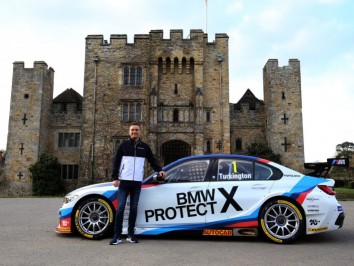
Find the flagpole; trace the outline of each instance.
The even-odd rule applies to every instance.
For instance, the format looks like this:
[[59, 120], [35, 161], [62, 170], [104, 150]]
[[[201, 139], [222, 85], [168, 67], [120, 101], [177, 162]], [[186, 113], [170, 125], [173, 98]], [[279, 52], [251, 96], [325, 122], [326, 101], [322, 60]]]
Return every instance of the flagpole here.
[[208, 31], [207, 24], [208, 16], [208, 12], [207, 12], [208, 10], [207, 5], [208, 7], [207, 3], [207, 0], [205, 0], [206, 6], [206, 34]]

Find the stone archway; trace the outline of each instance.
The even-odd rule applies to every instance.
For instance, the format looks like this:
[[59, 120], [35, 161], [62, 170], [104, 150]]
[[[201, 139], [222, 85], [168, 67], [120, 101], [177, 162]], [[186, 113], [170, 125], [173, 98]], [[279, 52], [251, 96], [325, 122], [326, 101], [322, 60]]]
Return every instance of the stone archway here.
[[164, 165], [166, 165], [178, 159], [191, 155], [191, 147], [188, 143], [181, 141], [177, 140], [173, 140], [171, 141], [165, 142], [162, 146], [162, 157], [164, 161]]

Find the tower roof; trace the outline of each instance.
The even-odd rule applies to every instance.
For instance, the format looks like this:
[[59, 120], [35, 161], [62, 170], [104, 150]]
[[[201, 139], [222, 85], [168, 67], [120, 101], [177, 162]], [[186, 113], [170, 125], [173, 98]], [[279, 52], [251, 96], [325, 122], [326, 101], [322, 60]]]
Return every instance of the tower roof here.
[[241, 105], [244, 104], [248, 104], [250, 110], [255, 110], [256, 108], [256, 104], [259, 103], [259, 105], [263, 105], [264, 104], [262, 100], [260, 100], [256, 97], [255, 96], [250, 89], [247, 89], [247, 90], [243, 96], [241, 98], [235, 105], [234, 103], [234, 110], [241, 110]]
[[69, 88], [71, 89], [67, 89], [56, 97], [56, 98], [53, 99], [53, 103], [75, 103], [82, 104], [83, 98], [79, 93], [74, 90], [75, 89]]

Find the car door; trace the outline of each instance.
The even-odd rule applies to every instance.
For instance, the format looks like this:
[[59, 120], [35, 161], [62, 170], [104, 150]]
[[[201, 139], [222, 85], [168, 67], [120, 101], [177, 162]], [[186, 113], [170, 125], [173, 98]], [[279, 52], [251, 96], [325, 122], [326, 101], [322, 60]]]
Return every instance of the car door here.
[[[206, 223], [225, 222], [233, 222], [239, 220], [240, 217], [250, 220], [255, 219], [256, 211], [265, 199], [274, 182], [268, 178], [272, 176], [271, 169], [268, 167], [257, 164], [257, 172], [254, 171], [255, 163], [251, 160], [237, 158], [237, 159], [226, 158], [218, 160], [218, 165], [212, 177], [214, 181], [210, 182], [208, 189], [210, 194], [213, 195], [213, 199], [216, 203], [213, 212], [209, 212], [206, 216]], [[256, 181], [255, 175], [260, 176]]]
[[209, 182], [205, 181], [207, 176], [210, 160], [204, 159], [202, 160], [192, 160], [186, 161], [167, 170], [167, 178], [165, 183], [159, 184], [144, 184], [141, 194], [139, 204], [139, 208], [137, 220], [137, 227], [145, 228], [148, 227], [162, 227], [184, 225], [192, 224], [196, 225], [205, 223], [206, 208], [208, 207], [204, 203]]

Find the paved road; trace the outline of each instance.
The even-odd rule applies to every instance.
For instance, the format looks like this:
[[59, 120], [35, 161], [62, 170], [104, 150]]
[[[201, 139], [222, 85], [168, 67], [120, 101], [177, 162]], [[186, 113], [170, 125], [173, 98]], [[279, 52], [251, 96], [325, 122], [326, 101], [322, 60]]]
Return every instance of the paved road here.
[[108, 246], [109, 238], [95, 241], [83, 239], [79, 236], [58, 235], [53, 231], [57, 224], [57, 210], [61, 205], [62, 199], [56, 198], [43, 199], [33, 198], [0, 198], [0, 265], [108, 265], [118, 265], [122, 262], [126, 265], [226, 265], [331, 265], [354, 265], [354, 202], [341, 202], [346, 210], [346, 217], [344, 228], [331, 232], [309, 236], [302, 240], [290, 245], [278, 245], [257, 238], [225, 239], [216, 238], [212, 239], [188, 238], [155, 238], [147, 237], [141, 238], [138, 244], [123, 243], [117, 246]]

